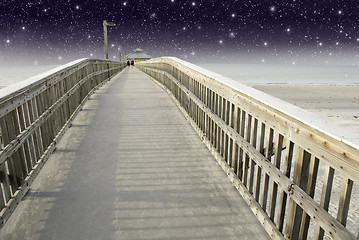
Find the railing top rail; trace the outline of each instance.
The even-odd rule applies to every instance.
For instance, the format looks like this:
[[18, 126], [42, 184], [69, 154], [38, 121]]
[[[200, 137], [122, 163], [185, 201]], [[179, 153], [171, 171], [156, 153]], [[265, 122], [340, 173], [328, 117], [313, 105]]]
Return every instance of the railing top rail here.
[[5, 87], [5, 88], [0, 89], [0, 99], [4, 99], [3, 98], [8, 96], [21, 90], [37, 83], [43, 79], [62, 71], [69, 67], [71, 67], [77, 64], [79, 64], [87, 60], [86, 58], [82, 58], [84, 59], [79, 59], [68, 63], [64, 65], [59, 66], [55, 68], [39, 74], [35, 76], [31, 77]]
[[322, 118], [287, 102], [272, 96], [236, 81], [221, 75], [175, 57], [160, 57], [142, 63], [140, 64], [169, 62], [176, 63], [198, 73], [206, 76], [226, 86], [231, 88], [237, 92], [250, 98], [261, 104], [278, 111], [300, 122], [305, 125], [322, 133], [353, 148], [359, 153], [359, 134], [348, 130], [338, 125], [326, 121]]
[[68, 68], [72, 68], [82, 64], [83, 63], [90, 61], [112, 62], [108, 60], [91, 59], [87, 58], [81, 58], [60, 66], [37, 75], [21, 81], [10, 85], [4, 88], [0, 89], [0, 103], [4, 101], [6, 99], [13, 96], [15, 94], [19, 93], [32, 86], [39, 84], [56, 75], [62, 72]]

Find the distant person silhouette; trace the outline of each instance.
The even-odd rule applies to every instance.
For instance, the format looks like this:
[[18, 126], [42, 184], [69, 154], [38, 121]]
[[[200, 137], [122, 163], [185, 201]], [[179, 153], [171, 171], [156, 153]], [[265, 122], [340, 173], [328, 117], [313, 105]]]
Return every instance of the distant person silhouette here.
[[127, 66], [130, 66], [130, 62], [131, 61], [127, 60]]
[[131, 66], [134, 66], [134, 60], [131, 60]]

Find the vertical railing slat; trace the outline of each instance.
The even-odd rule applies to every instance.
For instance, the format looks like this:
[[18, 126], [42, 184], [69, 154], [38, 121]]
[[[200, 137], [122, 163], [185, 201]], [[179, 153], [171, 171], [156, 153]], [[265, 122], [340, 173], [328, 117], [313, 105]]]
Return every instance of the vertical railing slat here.
[[[264, 173], [264, 177], [263, 192], [263, 196], [261, 205], [263, 210], [266, 211], [267, 207], [268, 194], [269, 188], [269, 175], [266, 173]], [[273, 151], [273, 145], [274, 131], [271, 127], [267, 130], [269, 131], [268, 136], [268, 141], [266, 150], [266, 157], [269, 162], [271, 161], [271, 159]]]
[[346, 226], [350, 202], [353, 185], [353, 181], [351, 179], [345, 178], [344, 178], [342, 182], [342, 186], [338, 208], [337, 220], [344, 226]]
[[[262, 168], [260, 167], [258, 167], [257, 171], [256, 188], [255, 195], [255, 199], [258, 203], [259, 202], [260, 194], [261, 183], [262, 173]], [[264, 150], [265, 138], [266, 126], [263, 122], [261, 125], [260, 139], [259, 137], [259, 141], [260, 140], [259, 147], [259, 151], [263, 156], [264, 154]]]
[[[281, 159], [282, 155], [283, 143], [283, 136], [280, 134], [278, 134], [275, 144], [275, 151], [274, 164], [277, 169], [280, 169]], [[271, 202], [270, 206], [269, 215], [270, 219], [274, 222], [276, 206], [277, 206], [277, 199], [278, 185], [277, 183], [273, 181], [272, 186], [272, 191]]]
[[[305, 191], [306, 191], [309, 175], [310, 154], [303, 149], [297, 145], [296, 157], [294, 169], [293, 179], [295, 183]], [[290, 199], [288, 210], [288, 214], [286, 230], [286, 237], [287, 237], [293, 240], [299, 239], [299, 233], [303, 212], [302, 208], [295, 203], [294, 200]]]
[[[287, 199], [288, 196], [286, 192], [282, 191], [281, 192], [281, 193], [279, 205], [279, 211], [278, 215], [277, 226], [280, 232], [283, 232], [285, 213], [286, 213]], [[289, 179], [291, 170], [293, 156], [294, 148], [294, 143], [288, 140], [288, 142], [286, 146], [287, 152], [286, 150], [286, 155], [284, 159], [284, 168], [283, 172]]]
[[[309, 173], [307, 187], [307, 191], [306, 191], [309, 196], [313, 198], [314, 196], [316, 185], [318, 171], [319, 163], [319, 159], [315, 157], [312, 155], [310, 160]], [[307, 239], [308, 232], [310, 221], [310, 217], [304, 210], [303, 212], [300, 229], [299, 232], [299, 239]]]
[[[333, 168], [329, 166], [326, 166], [326, 167], [323, 179], [322, 193], [321, 196], [320, 204], [324, 209], [328, 211], [329, 207], [332, 189], [334, 177], [334, 172], [335, 172]], [[318, 227], [317, 225], [314, 239], [321, 240], [323, 239], [324, 235], [324, 231], [319, 225]]]

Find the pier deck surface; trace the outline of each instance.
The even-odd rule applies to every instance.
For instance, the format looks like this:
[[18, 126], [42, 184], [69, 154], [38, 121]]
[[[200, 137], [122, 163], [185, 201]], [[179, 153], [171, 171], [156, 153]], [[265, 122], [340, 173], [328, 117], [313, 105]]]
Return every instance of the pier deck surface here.
[[266, 232], [210, 153], [175, 104], [164, 91], [135, 67], [129, 67], [92, 95], [65, 135], [31, 187], [28, 193], [0, 232], [0, 239], [122, 239], [270, 239]]

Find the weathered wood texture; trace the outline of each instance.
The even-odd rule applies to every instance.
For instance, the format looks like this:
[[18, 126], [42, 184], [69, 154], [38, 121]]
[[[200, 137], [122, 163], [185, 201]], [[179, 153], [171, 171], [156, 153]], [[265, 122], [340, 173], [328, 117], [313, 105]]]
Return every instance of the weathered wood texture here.
[[[282, 101], [176, 58], [158, 58], [136, 65], [143, 71], [166, 87], [171, 94], [175, 97], [192, 124], [233, 182], [273, 239], [322, 239], [324, 235], [334, 239], [356, 239], [357, 232], [350, 231], [345, 225], [350, 214], [350, 201], [354, 184], [359, 184], [359, 160], [358, 137], [326, 123], [305, 111]], [[341, 197], [331, 204], [337, 212], [333, 214], [328, 211], [331, 198], [334, 173], [343, 176]], [[319, 166], [322, 166], [324, 178], [319, 181]], [[314, 230], [308, 231], [311, 225]]]
[[55, 149], [57, 140], [62, 136], [64, 130], [69, 127], [73, 118], [80, 109], [83, 103], [94, 90], [98, 86], [120, 71], [125, 68], [125, 64], [109, 61], [90, 59], [81, 59], [46, 73], [41, 77], [33, 78], [28, 81], [19, 83], [0, 90], [0, 117], [1, 139], [0, 164], [0, 229], [25, 194], [29, 186], [51, 152]]

